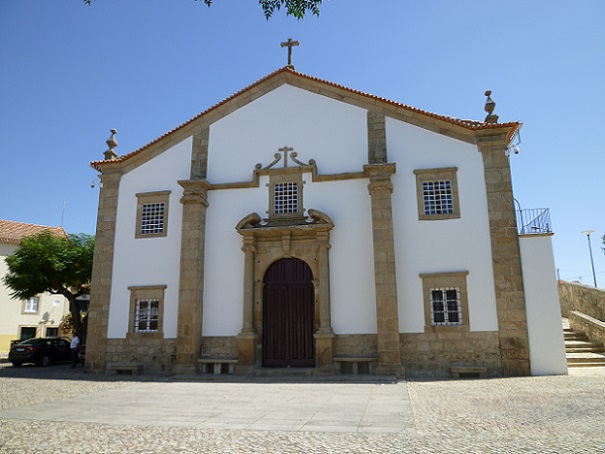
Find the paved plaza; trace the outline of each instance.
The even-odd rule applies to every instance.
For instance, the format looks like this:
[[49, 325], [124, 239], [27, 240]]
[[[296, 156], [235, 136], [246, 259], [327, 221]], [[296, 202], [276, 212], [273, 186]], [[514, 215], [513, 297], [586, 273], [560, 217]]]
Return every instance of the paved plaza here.
[[318, 380], [302, 382], [264, 379], [246, 383], [241, 379], [212, 381], [189, 377], [113, 376], [90, 376], [68, 365], [14, 368], [4, 362], [0, 367], [0, 453], [407, 453], [605, 453], [605, 368], [572, 369], [567, 376], [472, 380], [405, 381], [364, 379]]

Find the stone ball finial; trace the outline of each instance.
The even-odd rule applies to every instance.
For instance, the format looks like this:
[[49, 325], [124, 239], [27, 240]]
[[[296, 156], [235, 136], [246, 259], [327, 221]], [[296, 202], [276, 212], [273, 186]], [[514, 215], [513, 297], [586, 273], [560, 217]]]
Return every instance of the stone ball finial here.
[[115, 137], [117, 133], [117, 129], [111, 129], [110, 132], [111, 132], [111, 136], [109, 138], [106, 142], [109, 148], [108, 150], [104, 152], [105, 159], [108, 160], [113, 160], [117, 158], [118, 156], [114, 149], [114, 148], [118, 146], [118, 143]]
[[494, 115], [493, 112], [495, 108], [496, 104], [491, 98], [491, 90], [486, 90], [485, 92], [485, 96], [487, 97], [484, 109], [488, 114], [485, 119], [485, 122], [490, 123], [497, 123], [498, 121], [498, 115]]

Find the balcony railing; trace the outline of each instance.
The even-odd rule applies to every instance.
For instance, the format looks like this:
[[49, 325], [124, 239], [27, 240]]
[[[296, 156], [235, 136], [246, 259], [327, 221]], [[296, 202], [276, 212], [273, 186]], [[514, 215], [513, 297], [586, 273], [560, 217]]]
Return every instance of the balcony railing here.
[[539, 208], [541, 209], [526, 209], [516, 210], [517, 226], [519, 234], [537, 234], [552, 233], [552, 228], [549, 209]]

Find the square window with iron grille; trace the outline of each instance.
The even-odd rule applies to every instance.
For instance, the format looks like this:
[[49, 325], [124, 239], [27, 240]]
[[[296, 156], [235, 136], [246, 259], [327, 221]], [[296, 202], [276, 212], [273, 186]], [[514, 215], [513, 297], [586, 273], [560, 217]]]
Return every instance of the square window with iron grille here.
[[159, 191], [148, 193], [140, 193], [136, 194], [138, 201], [137, 208], [136, 231], [135, 238], [146, 238], [163, 237], [167, 236], [168, 218], [168, 207], [170, 191]]
[[418, 216], [420, 220], [429, 220], [431, 221], [460, 218], [460, 207], [457, 180], [457, 167], [447, 167], [449, 168], [419, 169], [413, 170], [416, 176], [417, 184]]
[[431, 289], [431, 303], [432, 325], [461, 325], [462, 323], [461, 305], [460, 290], [456, 288], [442, 288], [438, 289]]
[[452, 214], [454, 211], [452, 189], [451, 181], [447, 180], [439, 180], [437, 181], [424, 181], [422, 184], [424, 203], [424, 214], [429, 215]]
[[134, 332], [143, 333], [154, 333], [158, 331], [159, 313], [159, 300], [136, 300], [136, 308], [134, 324]]
[[163, 233], [164, 225], [164, 213], [165, 203], [152, 203], [150, 204], [143, 204], [142, 209], [141, 224], [141, 228], [140, 232], [142, 235]]
[[274, 214], [283, 214], [298, 213], [298, 183], [294, 182], [274, 183]]

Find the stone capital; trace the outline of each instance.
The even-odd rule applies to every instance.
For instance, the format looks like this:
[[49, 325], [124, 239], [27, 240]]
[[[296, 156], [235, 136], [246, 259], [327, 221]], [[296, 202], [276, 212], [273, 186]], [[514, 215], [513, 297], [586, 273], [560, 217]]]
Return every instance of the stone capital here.
[[208, 190], [213, 186], [206, 180], [201, 179], [199, 180], [179, 180], [178, 182], [184, 189], [180, 202], [184, 204], [200, 204], [206, 207], [208, 206], [207, 195]]

